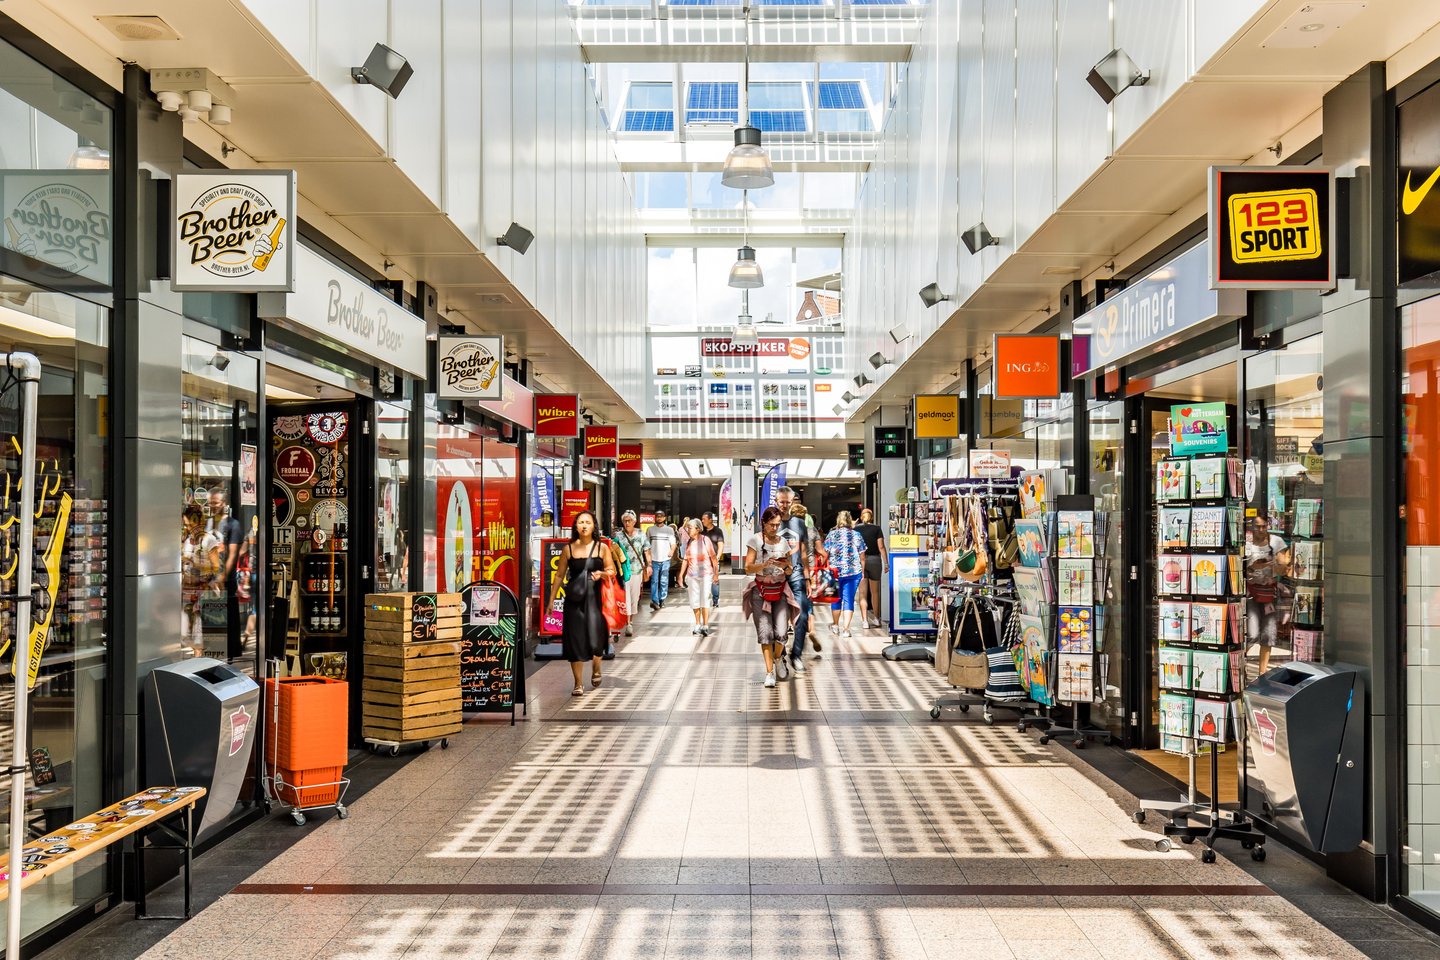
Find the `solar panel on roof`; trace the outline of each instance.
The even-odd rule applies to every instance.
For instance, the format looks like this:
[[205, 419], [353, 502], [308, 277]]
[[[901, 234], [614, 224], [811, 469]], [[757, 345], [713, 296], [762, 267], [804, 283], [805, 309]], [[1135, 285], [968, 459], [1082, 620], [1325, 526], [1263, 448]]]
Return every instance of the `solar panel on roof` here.
[[805, 132], [806, 126], [805, 111], [769, 110], [762, 110], [750, 112], [750, 120], [753, 125], [762, 131], [771, 132]]
[[627, 110], [623, 116], [621, 130], [628, 132], [674, 132], [674, 115], [672, 111], [646, 110]]
[[864, 109], [865, 105], [860, 81], [821, 81], [819, 85], [819, 108], [824, 109]]

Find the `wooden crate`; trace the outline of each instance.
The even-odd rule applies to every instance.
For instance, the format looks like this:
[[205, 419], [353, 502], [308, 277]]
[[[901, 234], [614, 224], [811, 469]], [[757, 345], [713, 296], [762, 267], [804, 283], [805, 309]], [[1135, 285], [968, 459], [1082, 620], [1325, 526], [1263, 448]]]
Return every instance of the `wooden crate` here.
[[392, 593], [388, 594], [367, 594], [365, 598], [364, 637], [366, 641], [381, 643], [424, 643], [458, 641], [463, 636], [464, 616], [463, 600], [459, 594]]
[[366, 594], [364, 601], [367, 610], [372, 609], [409, 613], [416, 599], [434, 597], [438, 609], [453, 608], [458, 611], [463, 605], [461, 594], [451, 593], [402, 593], [376, 593]]
[[367, 630], [367, 641], [363, 646], [365, 676], [362, 681], [362, 735], [370, 739], [400, 742], [436, 739], [457, 734], [461, 728], [460, 643], [456, 642], [379, 642], [371, 640]]

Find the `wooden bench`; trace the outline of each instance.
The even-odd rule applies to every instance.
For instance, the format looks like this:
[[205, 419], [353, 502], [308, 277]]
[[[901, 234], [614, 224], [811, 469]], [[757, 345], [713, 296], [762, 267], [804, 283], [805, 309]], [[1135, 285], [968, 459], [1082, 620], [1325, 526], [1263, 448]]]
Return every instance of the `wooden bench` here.
[[[193, 813], [197, 803], [207, 792], [200, 787], [153, 787], [44, 835], [22, 847], [22, 890], [106, 848], [125, 837], [140, 834], [137, 848], [139, 883], [136, 917], [143, 919], [189, 919], [191, 915], [191, 873], [193, 842]], [[146, 912], [146, 891], [144, 865], [145, 833], [158, 829], [176, 841], [163, 847], [184, 850], [184, 917], [150, 917]], [[9, 856], [0, 856], [0, 900], [8, 899], [10, 871]], [[183, 835], [164, 822], [184, 814]]]

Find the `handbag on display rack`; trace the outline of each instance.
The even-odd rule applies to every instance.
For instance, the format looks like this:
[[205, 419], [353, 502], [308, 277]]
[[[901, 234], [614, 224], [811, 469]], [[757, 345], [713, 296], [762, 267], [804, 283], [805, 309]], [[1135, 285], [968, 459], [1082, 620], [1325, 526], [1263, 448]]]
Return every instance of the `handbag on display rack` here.
[[988, 674], [988, 663], [985, 650], [995, 642], [993, 620], [975, 597], [966, 598], [958, 619], [958, 626], [954, 633], [950, 660], [947, 677], [951, 685], [965, 689], [978, 690], [986, 686]]
[[988, 572], [987, 538], [980, 514], [980, 507], [977, 499], [967, 498], [969, 502], [966, 510], [967, 528], [970, 534], [971, 546], [969, 551], [963, 555], [957, 564], [959, 574], [961, 578], [971, 582], [976, 582], [983, 578]]
[[934, 654], [934, 665], [937, 672], [943, 676], [948, 676], [950, 667], [952, 635], [950, 620], [951, 605], [945, 602], [937, 612], [937, 625], [936, 642]]
[[944, 527], [944, 539], [942, 548], [941, 567], [941, 576], [946, 579], [954, 579], [958, 574], [958, 566], [959, 554], [956, 535], [958, 524], [958, 515], [955, 505], [958, 499], [954, 497], [946, 497], [946, 521]]

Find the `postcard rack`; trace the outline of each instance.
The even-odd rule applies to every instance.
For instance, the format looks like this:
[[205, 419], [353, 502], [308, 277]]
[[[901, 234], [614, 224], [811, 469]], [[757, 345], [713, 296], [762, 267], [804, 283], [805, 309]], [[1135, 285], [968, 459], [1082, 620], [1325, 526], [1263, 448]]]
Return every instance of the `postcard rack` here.
[[1089, 724], [1088, 711], [1105, 689], [1107, 659], [1101, 653], [1097, 639], [1103, 637], [1105, 578], [1109, 567], [1104, 563], [1105, 521], [1096, 511], [1092, 496], [1062, 496], [1056, 498], [1056, 548], [1049, 559], [1057, 596], [1055, 616], [1051, 634], [1055, 640], [1055, 650], [1050, 668], [1054, 679], [1051, 687], [1056, 703], [1068, 706], [1068, 725], [1061, 726], [1058, 719], [1039, 740], [1043, 745], [1054, 739], [1069, 740], [1076, 749], [1083, 749], [1088, 741], [1113, 742], [1112, 732]]

